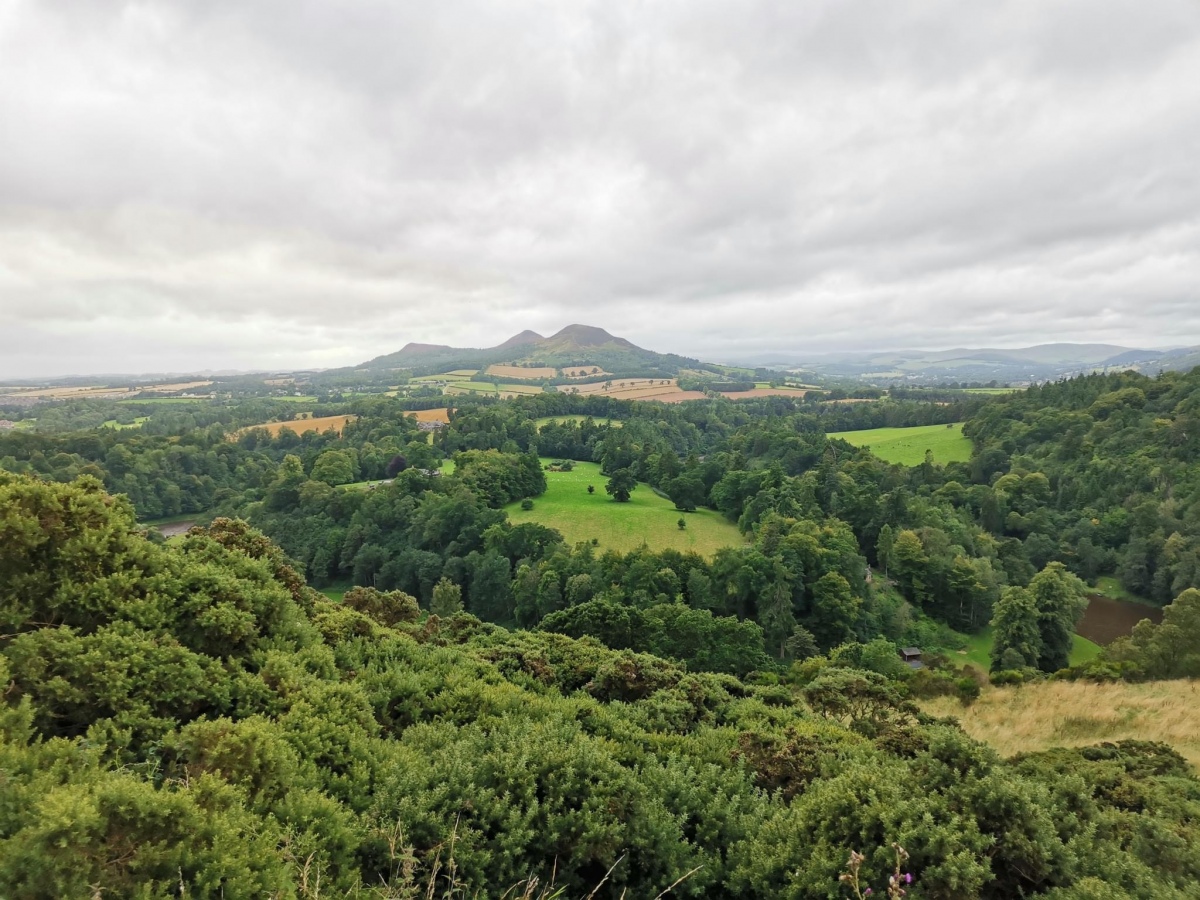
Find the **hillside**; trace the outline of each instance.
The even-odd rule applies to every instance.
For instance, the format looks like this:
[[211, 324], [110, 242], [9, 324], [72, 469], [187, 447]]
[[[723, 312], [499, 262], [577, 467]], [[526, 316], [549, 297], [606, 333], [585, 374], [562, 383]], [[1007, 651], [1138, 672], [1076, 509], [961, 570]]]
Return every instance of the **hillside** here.
[[831, 377], [859, 378], [875, 382], [917, 379], [923, 381], [997, 381], [1018, 383], [1056, 379], [1062, 376], [1120, 369], [1132, 369], [1150, 374], [1162, 371], [1187, 370], [1200, 363], [1200, 347], [1169, 350], [1141, 349], [1105, 344], [1051, 343], [1022, 348], [959, 348], [941, 351], [903, 350], [876, 352], [838, 353], [785, 357], [779, 353], [770, 357], [770, 363], [802, 366], [805, 370]]
[[674, 376], [683, 368], [697, 368], [702, 365], [696, 360], [672, 354], [664, 354], [642, 348], [599, 327], [573, 324], [546, 338], [528, 329], [491, 348], [458, 348], [442, 345], [410, 343], [397, 352], [377, 357], [362, 364], [357, 368], [368, 370], [412, 369], [418, 375], [457, 368], [482, 367], [495, 364], [514, 364], [559, 367], [588, 364], [597, 366], [615, 375]]

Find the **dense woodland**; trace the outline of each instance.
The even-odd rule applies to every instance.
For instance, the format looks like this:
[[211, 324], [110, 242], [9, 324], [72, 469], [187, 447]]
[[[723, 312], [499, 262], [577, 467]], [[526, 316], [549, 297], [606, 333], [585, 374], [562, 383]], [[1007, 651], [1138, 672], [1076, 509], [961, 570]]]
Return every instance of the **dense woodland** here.
[[[877, 892], [902, 843], [915, 897], [1200, 897], [1200, 783], [1169, 747], [1129, 744], [1000, 760], [952, 725], [919, 715], [910, 698], [944, 691], [969, 702], [979, 683], [934, 653], [932, 669], [915, 676], [897, 660], [897, 643], [950, 650], [966, 634], [994, 625], [993, 678], [1019, 680], [1063, 671], [1087, 581], [1108, 573], [1167, 613], [1064, 677], [1141, 679], [1200, 675], [1200, 467], [1200, 371], [1187, 374], [1087, 376], [1001, 397], [825, 404], [780, 397], [665, 405], [548, 393], [504, 402], [466, 398], [431, 444], [394, 398], [365, 396], [312, 411], [359, 416], [341, 433], [271, 434], [247, 426], [295, 414], [293, 405], [263, 400], [138, 409], [138, 428], [106, 428], [115, 404], [76, 401], [39, 412], [39, 430], [0, 433], [0, 556], [4, 776], [12, 799], [0, 804], [0, 894], [18, 896], [165, 895], [214, 896], [414, 896], [420, 879], [459, 883], [468, 896], [498, 896], [535, 873], [580, 896], [609, 876], [598, 896], [653, 896], [695, 868], [674, 893], [710, 897], [838, 897], [850, 849], [865, 852]], [[575, 544], [541, 524], [511, 525], [503, 508], [545, 490], [544, 459], [599, 461], [605, 477], [663, 493], [681, 512], [710, 507], [736, 523], [746, 542], [706, 557], [646, 547], [626, 554]], [[900, 467], [828, 435], [839, 430], [962, 422], [976, 449], [970, 463]], [[135, 522], [183, 513], [213, 524], [167, 544]], [[306, 586], [355, 586], [339, 603]]]

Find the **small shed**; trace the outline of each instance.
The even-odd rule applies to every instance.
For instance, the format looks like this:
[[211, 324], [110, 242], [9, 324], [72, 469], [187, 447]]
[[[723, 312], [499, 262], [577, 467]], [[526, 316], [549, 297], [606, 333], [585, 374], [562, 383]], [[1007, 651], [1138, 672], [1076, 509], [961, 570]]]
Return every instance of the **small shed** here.
[[921, 650], [916, 647], [907, 647], [900, 650], [900, 654], [906, 665], [913, 669], [918, 669], [923, 668], [923, 664]]

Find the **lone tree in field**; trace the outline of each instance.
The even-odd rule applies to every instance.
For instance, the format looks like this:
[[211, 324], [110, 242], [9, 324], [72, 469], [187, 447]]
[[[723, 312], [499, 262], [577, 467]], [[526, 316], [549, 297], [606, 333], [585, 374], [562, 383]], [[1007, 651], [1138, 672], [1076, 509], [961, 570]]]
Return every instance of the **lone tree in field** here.
[[681, 517], [677, 522], [677, 525], [680, 530], [685, 530], [687, 524], [685, 519]]
[[587, 491], [590, 495], [595, 493], [595, 486], [589, 484], [587, 487]]
[[616, 502], [628, 502], [631, 494], [636, 487], [636, 479], [631, 469], [627, 468], [621, 468], [614, 471], [606, 486], [606, 492], [611, 495]]

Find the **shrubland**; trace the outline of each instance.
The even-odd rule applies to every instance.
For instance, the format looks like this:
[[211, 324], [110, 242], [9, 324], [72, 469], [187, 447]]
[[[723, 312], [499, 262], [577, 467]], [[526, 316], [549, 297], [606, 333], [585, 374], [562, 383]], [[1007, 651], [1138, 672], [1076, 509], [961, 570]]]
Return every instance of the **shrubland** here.
[[657, 657], [547, 632], [509, 632], [467, 614], [431, 617], [408, 595], [362, 587], [335, 604], [309, 588], [272, 541], [241, 522], [222, 518], [167, 545], [151, 541], [136, 526], [132, 506], [87, 476], [67, 485], [0, 474], [1, 663], [6, 687], [0, 712], [0, 893], [10, 896], [403, 896], [439, 865], [433, 884], [469, 896], [499, 896], [537, 874], [574, 896], [654, 896], [686, 875], [674, 895], [705, 897], [836, 897], [851, 849], [865, 853], [861, 878], [878, 889], [893, 865], [893, 841], [906, 848], [914, 898], [1200, 896], [1200, 786], [1182, 760], [1166, 746], [1133, 742], [1003, 760], [948, 722], [925, 717], [907, 700], [905, 683], [857, 666], [883, 663], [864, 649], [814, 658], [785, 679], [698, 673]]

